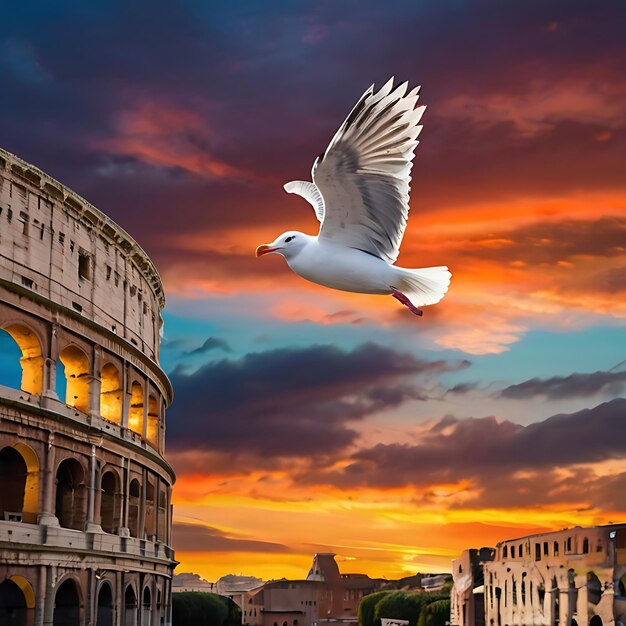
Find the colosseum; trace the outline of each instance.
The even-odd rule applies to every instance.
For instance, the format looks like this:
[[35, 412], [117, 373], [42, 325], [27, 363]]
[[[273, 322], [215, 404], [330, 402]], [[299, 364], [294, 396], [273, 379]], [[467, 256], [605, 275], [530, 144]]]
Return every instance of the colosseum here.
[[171, 580], [175, 564], [171, 541], [171, 490], [175, 475], [164, 458], [165, 410], [173, 398], [170, 382], [158, 364], [164, 296], [160, 277], [147, 255], [123, 229], [71, 190], [15, 156], [0, 150], [0, 625], [5, 626], [157, 626], [171, 624]]

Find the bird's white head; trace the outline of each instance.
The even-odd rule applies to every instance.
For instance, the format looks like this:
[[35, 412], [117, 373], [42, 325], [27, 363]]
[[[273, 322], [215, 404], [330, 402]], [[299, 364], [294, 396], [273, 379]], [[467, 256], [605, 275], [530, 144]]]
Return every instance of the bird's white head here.
[[307, 244], [313, 237], [297, 231], [289, 231], [282, 234], [269, 244], [264, 244], [257, 247], [255, 256], [260, 257], [264, 255], [274, 253], [281, 254], [285, 259], [289, 260], [298, 254]]

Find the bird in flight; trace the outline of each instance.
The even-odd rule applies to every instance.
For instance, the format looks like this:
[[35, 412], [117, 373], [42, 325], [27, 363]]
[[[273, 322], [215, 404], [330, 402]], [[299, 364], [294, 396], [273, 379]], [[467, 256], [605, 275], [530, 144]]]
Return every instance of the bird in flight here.
[[422, 126], [418, 125], [426, 106], [416, 107], [419, 86], [407, 93], [408, 82], [395, 86], [393, 77], [376, 93], [373, 85], [365, 92], [332, 139], [324, 154], [315, 160], [312, 170], [312, 182], [294, 181], [284, 185], [286, 192], [299, 195], [311, 204], [321, 225], [318, 236], [314, 236], [295, 231], [284, 232], [271, 243], [257, 246], [256, 257], [274, 253], [282, 255], [291, 269], [302, 278], [333, 289], [368, 294], [392, 295], [416, 315], [424, 314], [419, 307], [438, 303], [447, 291], [451, 276], [446, 266], [411, 269], [394, 266], [408, 219], [411, 170], [418, 136]]

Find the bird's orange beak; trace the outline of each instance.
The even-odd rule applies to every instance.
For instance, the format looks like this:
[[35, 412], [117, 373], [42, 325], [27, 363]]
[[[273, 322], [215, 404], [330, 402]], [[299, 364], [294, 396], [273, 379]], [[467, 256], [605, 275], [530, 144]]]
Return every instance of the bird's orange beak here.
[[265, 244], [258, 246], [256, 249], [256, 257], [260, 257], [266, 254], [268, 254], [276, 250], [276, 248], [272, 248], [271, 246]]

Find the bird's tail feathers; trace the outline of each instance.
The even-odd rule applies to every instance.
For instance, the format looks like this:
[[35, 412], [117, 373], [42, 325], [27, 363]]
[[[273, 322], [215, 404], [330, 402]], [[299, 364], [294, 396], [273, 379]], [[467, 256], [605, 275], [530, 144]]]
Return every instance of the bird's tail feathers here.
[[415, 307], [435, 304], [441, 300], [447, 291], [451, 277], [451, 273], [446, 266], [440, 266], [427, 268], [413, 269], [397, 268], [400, 272], [398, 284], [392, 286], [407, 296]]

